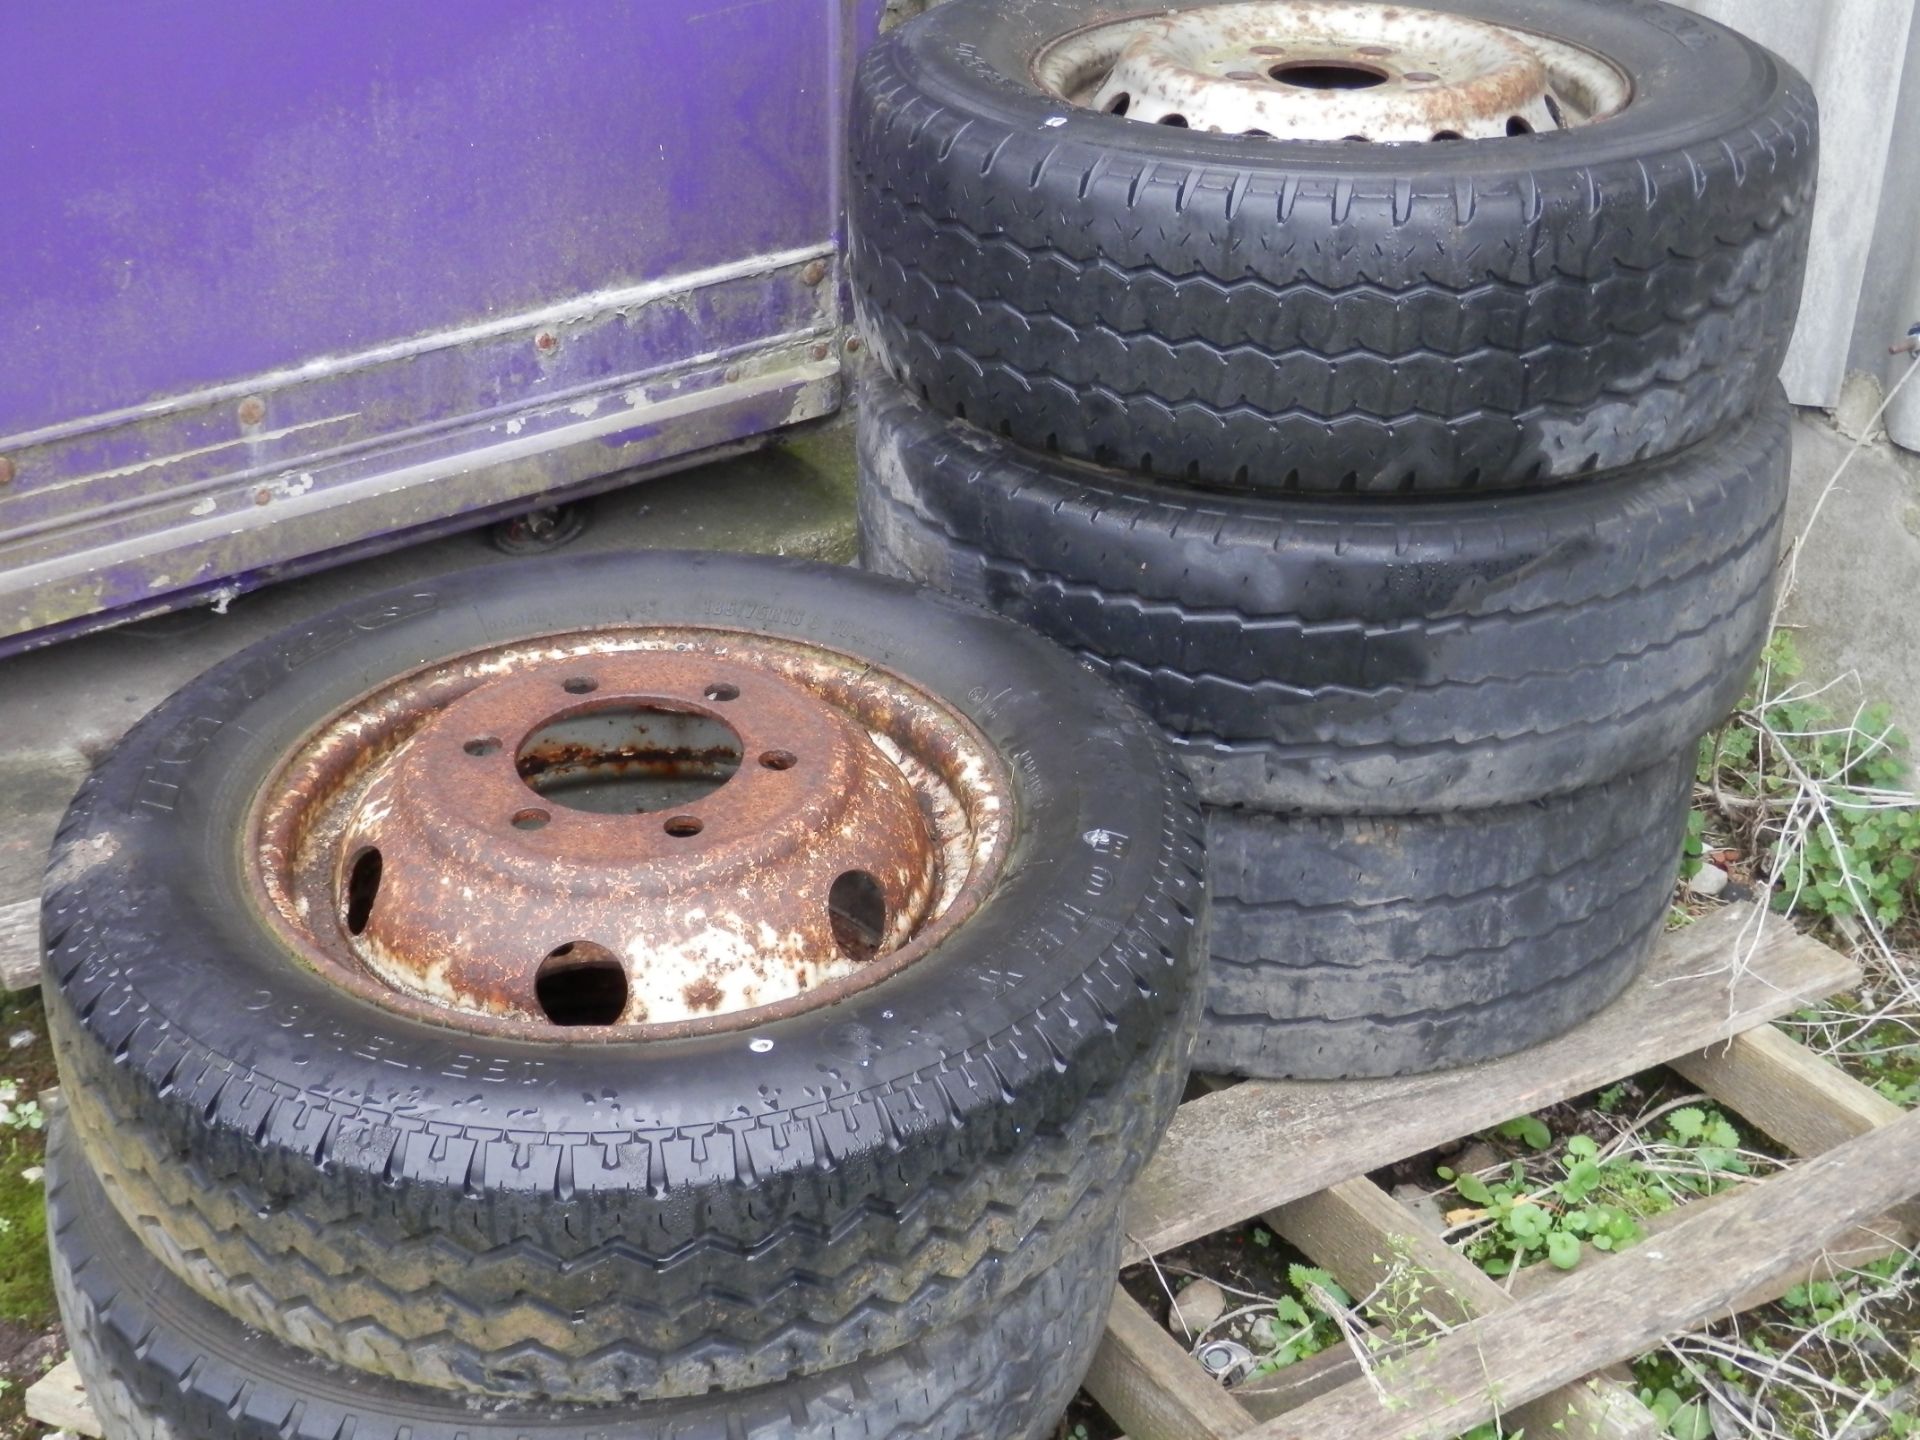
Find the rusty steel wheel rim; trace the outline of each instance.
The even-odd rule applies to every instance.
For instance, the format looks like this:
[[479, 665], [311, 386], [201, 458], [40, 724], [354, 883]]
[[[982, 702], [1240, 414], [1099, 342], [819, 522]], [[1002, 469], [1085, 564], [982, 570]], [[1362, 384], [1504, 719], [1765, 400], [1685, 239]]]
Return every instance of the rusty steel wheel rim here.
[[273, 929], [316, 973], [377, 1004], [443, 1025], [532, 1039], [659, 1039], [752, 1026], [837, 1002], [917, 962], [978, 907], [1002, 868], [1014, 820], [1006, 770], [986, 740], [960, 712], [886, 669], [823, 647], [728, 629], [656, 628], [552, 636], [468, 653], [415, 671], [365, 695], [316, 727], [279, 763], [252, 803], [244, 843], [249, 889]]
[[1632, 86], [1622, 70], [1591, 50], [1528, 30], [1436, 11], [1351, 0], [1234, 0], [1225, 4], [1146, 13], [1089, 27], [1054, 40], [1034, 56], [1033, 79], [1043, 90], [1071, 104], [1143, 123], [1273, 139], [1405, 143], [1494, 139], [1573, 128], [1618, 114], [1631, 100]]

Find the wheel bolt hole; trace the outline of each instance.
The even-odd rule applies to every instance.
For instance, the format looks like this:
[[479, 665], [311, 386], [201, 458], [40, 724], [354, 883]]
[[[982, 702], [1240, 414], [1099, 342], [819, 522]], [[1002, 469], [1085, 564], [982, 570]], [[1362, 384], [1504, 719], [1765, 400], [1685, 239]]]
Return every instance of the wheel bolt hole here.
[[500, 750], [502, 744], [498, 738], [489, 736], [476, 738], [466, 742], [462, 749], [470, 756], [482, 757], [494, 754]]
[[848, 958], [864, 962], [874, 958], [886, 934], [887, 906], [885, 895], [876, 877], [864, 870], [850, 870], [838, 876], [829, 890], [828, 903], [830, 924], [835, 943]]
[[535, 978], [535, 997], [538, 1008], [552, 1024], [564, 1026], [609, 1025], [620, 1022], [628, 1003], [629, 983], [624, 964], [610, 951], [594, 942], [572, 941], [555, 948], [543, 959]]
[[1189, 120], [1182, 114], [1175, 112], [1163, 116], [1156, 122], [1162, 125], [1177, 128], [1189, 128]]
[[1107, 105], [1107, 112], [1114, 115], [1123, 117], [1127, 115], [1130, 105], [1130, 93], [1123, 91], [1116, 95]]
[[349, 933], [357, 936], [364, 932], [369, 922], [382, 880], [383, 862], [381, 852], [376, 848], [367, 848], [358, 853], [349, 869], [345, 891], [344, 920]]
[[538, 830], [547, 825], [551, 818], [550, 811], [532, 807], [519, 810], [510, 818], [514, 828], [527, 831]]
[[697, 817], [688, 815], [679, 815], [668, 818], [663, 824], [663, 829], [668, 835], [680, 838], [692, 837], [702, 832], [705, 823]]
[[781, 771], [793, 768], [797, 763], [797, 758], [792, 752], [776, 749], [763, 752], [759, 758], [760, 766], [770, 770]]
[[569, 694], [590, 694], [598, 688], [598, 681], [592, 677], [582, 676], [575, 676], [562, 681], [562, 688]]
[[1509, 118], [1506, 124], [1506, 134], [1515, 137], [1534, 133], [1534, 127], [1524, 118], [1516, 115]]
[[738, 698], [740, 692], [737, 686], [727, 682], [715, 682], [707, 687], [704, 692], [706, 698], [711, 701], [718, 702], [726, 702]]

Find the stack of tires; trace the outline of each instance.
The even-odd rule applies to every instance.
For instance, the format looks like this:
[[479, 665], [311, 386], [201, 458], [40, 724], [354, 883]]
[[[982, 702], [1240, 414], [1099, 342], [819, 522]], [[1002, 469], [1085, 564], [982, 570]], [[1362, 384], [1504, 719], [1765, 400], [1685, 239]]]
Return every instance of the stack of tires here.
[[1775, 380], [1797, 310], [1816, 169], [1816, 106], [1802, 77], [1741, 35], [1655, 0], [1435, 0], [1425, 9], [1363, 3], [1174, 0], [1145, 12], [1096, 0], [957, 0], [895, 31], [861, 68], [850, 144], [853, 287], [878, 370], [861, 396], [861, 529], [867, 565], [946, 589], [1038, 628], [1126, 687], [1164, 726], [1208, 805], [1213, 959], [1196, 1065], [1233, 1074], [1322, 1078], [1415, 1073], [1513, 1052], [1582, 1021], [1627, 985], [1663, 925], [1682, 844], [1694, 742], [1736, 703], [1768, 629], [1788, 476], [1787, 408]]
[[[1039, 1440], [1051, 1436], [1094, 1353], [1116, 1277], [1120, 1199], [1167, 1124], [1185, 1083], [1205, 971], [1201, 813], [1154, 725], [1112, 687], [1030, 632], [949, 598], [846, 569], [736, 556], [654, 554], [520, 562], [373, 598], [266, 640], [192, 682], [133, 730], [81, 790], [55, 844], [44, 904], [48, 1008], [67, 1101], [48, 1162], [49, 1231], [68, 1338], [108, 1440]], [[564, 764], [519, 732], [549, 714], [567, 729]], [[722, 945], [729, 904], [762, 948]], [[648, 741], [616, 728], [634, 714], [671, 723]], [[782, 915], [833, 939], [788, 946]], [[685, 921], [696, 959], [658, 939]], [[865, 860], [849, 899], [839, 848]], [[686, 999], [676, 1015], [658, 997], [664, 972]], [[907, 830], [857, 822], [874, 805]], [[662, 881], [667, 905], [634, 902]]]

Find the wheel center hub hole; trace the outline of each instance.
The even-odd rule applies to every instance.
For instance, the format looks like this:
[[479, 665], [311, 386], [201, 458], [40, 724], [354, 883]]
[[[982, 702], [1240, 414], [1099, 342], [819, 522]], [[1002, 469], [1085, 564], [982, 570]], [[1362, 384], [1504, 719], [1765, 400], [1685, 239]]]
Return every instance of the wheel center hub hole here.
[[718, 790], [732, 778], [742, 761], [742, 741], [732, 726], [710, 716], [648, 704], [616, 702], [551, 721], [531, 733], [516, 752], [516, 767], [524, 782], [540, 796], [564, 808], [606, 814], [646, 813], [679, 808]]
[[551, 1023], [562, 1026], [618, 1024], [628, 1003], [629, 985], [624, 965], [609, 950], [592, 942], [578, 941], [559, 945], [546, 956], [536, 974], [536, 1004]]
[[1292, 87], [1317, 90], [1357, 90], [1375, 87], [1385, 82], [1389, 77], [1385, 70], [1355, 62], [1328, 60], [1282, 62], [1269, 67], [1268, 74], [1275, 81]]

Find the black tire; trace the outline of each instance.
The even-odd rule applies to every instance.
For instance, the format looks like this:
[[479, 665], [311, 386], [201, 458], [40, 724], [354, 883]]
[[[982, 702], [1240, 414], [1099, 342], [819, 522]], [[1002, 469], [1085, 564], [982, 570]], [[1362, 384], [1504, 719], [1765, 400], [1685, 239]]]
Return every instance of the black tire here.
[[127, 1226], [84, 1159], [57, 1129], [49, 1153], [48, 1201], [55, 1283], [73, 1355], [108, 1440], [506, 1440], [859, 1440], [1040, 1440], [1052, 1434], [1095, 1350], [1114, 1281], [1120, 1233], [1113, 1221], [1074, 1244], [1056, 1264], [997, 1303], [893, 1352], [816, 1376], [743, 1392], [611, 1408], [476, 1408], [464, 1397], [343, 1372], [247, 1327], [203, 1300], [155, 1260]]
[[1738, 700], [1767, 632], [1788, 479], [1788, 410], [1779, 395], [1705, 445], [1592, 483], [1538, 494], [1405, 502], [1205, 495], [1026, 452], [963, 423], [943, 420], [896, 384], [876, 379], [864, 387], [860, 420], [862, 548], [868, 566], [936, 586], [1025, 622], [1110, 673], [1166, 727], [1205, 801], [1277, 812], [1404, 814], [1485, 808], [1583, 788], [1655, 763], [1716, 724]]
[[1332, 1079], [1425, 1073], [1509, 1054], [1560, 1034], [1602, 1010], [1635, 976], [1664, 924], [1673, 891], [1692, 791], [1693, 749], [1638, 774], [1552, 800], [1450, 815], [1403, 817], [1278, 817], [1219, 810], [1208, 817], [1214, 920], [1207, 1003], [1194, 1063], [1201, 1070], [1268, 1078]]
[[[180, 1276], [232, 1312], [303, 1348], [380, 1375], [520, 1399], [619, 1400], [743, 1388], [889, 1351], [1009, 1294], [1086, 1238], [1149, 1154], [1181, 1091], [1198, 1006], [1203, 914], [1198, 811], [1151, 725], [1114, 690], [1020, 628], [944, 598], [836, 568], [718, 554], [540, 560], [362, 603], [274, 637], [194, 681], [134, 730], [81, 790], [56, 842], [44, 911], [49, 1008], [80, 1139]], [[232, 837], [278, 755], [319, 718], [421, 662], [520, 637], [633, 624], [728, 621], [861, 655], [949, 702], [1014, 761], [1015, 846], [995, 892], [947, 942], [899, 974], [848, 998], [747, 1032], [667, 1041], [548, 1046], [446, 1029], [369, 1004], [291, 961], [247, 902]]]
[[[1683, 448], [1751, 409], [1774, 380], [1797, 313], [1816, 171], [1816, 108], [1809, 85], [1779, 58], [1722, 26], [1651, 0], [1599, 4], [1516, 0], [1437, 0], [1429, 7], [1546, 31], [1611, 56], [1636, 86], [1625, 112], [1581, 129], [1447, 145], [1295, 142], [1168, 128], [1070, 106], [1041, 92], [1027, 71], [1034, 50], [1062, 33], [1127, 13], [1111, 0], [962, 0], [898, 29], [859, 68], [851, 138], [852, 274], [866, 332], [889, 369], [937, 409], [1039, 449], [1212, 486], [1291, 490], [1459, 490], [1565, 482]], [[1209, 0], [1169, 0], [1154, 12], [1186, 10]]]

